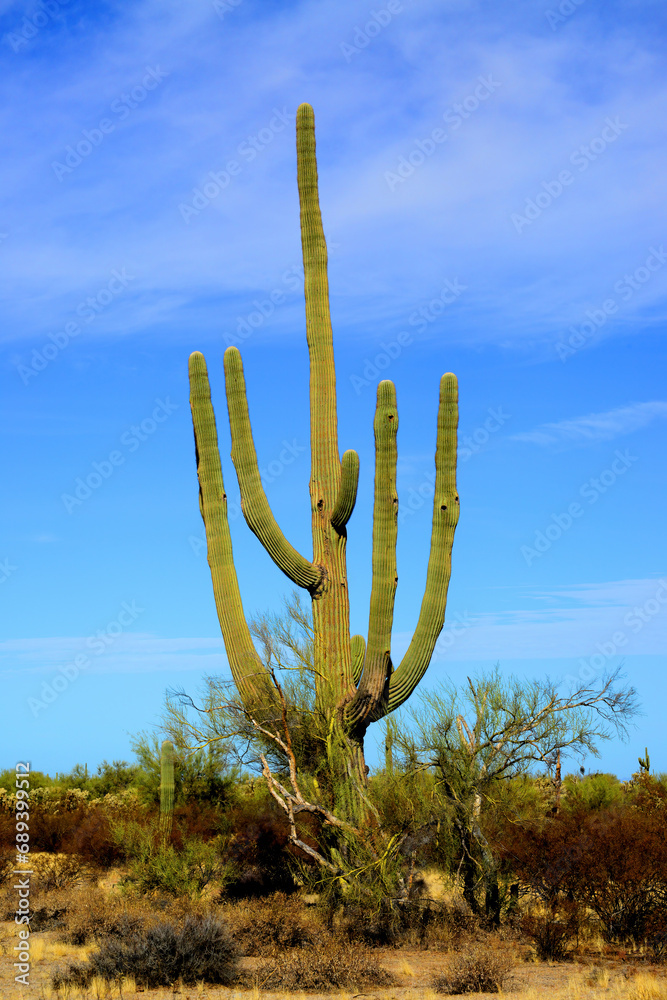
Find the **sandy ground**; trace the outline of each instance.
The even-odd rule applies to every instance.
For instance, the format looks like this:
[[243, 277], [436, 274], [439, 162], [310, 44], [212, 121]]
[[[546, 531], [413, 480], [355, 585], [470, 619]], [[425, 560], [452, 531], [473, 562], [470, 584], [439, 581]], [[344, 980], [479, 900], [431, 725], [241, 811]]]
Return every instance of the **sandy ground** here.
[[[667, 1000], [667, 969], [629, 962], [589, 960], [585, 962], [553, 963], [520, 963], [516, 969], [514, 986], [505, 994], [517, 1000], [593, 1000], [604, 997], [616, 1000]], [[378, 953], [382, 965], [396, 976], [397, 986], [380, 989], [368, 988], [363, 992], [334, 990], [330, 993], [297, 993], [288, 995], [306, 1000], [345, 999], [414, 1000], [436, 997], [431, 985], [434, 976], [445, 971], [449, 956], [437, 952], [381, 949]], [[56, 967], [72, 960], [85, 958], [90, 949], [64, 945], [57, 941], [57, 932], [43, 932], [30, 935], [34, 952], [29, 987], [14, 982], [12, 947], [17, 942], [14, 924], [0, 924], [0, 1000], [19, 997], [44, 999], [55, 996], [49, 986], [51, 975]], [[261, 998], [268, 1000], [282, 1000], [286, 993], [224, 987], [212, 987], [202, 984], [157, 990], [138, 990], [114, 987], [106, 996], [110, 1000], [139, 996], [157, 1000], [221, 1000]], [[81, 992], [74, 988], [68, 996], [61, 994], [62, 1000], [79, 1000], [84, 997], [101, 1000], [105, 995], [94, 989]], [[261, 960], [249, 958], [241, 960], [243, 969], [251, 972]], [[598, 976], [598, 986], [591, 985], [591, 976]], [[498, 994], [475, 994], [479, 997], [498, 997]]]

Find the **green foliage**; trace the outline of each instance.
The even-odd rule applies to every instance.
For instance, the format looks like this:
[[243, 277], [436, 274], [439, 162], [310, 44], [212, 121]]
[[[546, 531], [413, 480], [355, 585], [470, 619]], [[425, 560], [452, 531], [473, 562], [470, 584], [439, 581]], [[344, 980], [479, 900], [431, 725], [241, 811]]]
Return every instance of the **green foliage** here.
[[87, 765], [77, 764], [69, 774], [63, 774], [58, 776], [57, 784], [62, 787], [75, 788], [89, 792], [90, 798], [102, 798], [108, 794], [118, 794], [135, 786], [139, 773], [139, 767], [122, 760], [116, 760], [111, 763], [105, 760], [98, 766], [95, 774], [89, 774]]
[[569, 775], [564, 779], [563, 802], [563, 809], [588, 812], [605, 809], [621, 801], [624, 794], [623, 785], [613, 774], [598, 773], [581, 777], [574, 775]]
[[[207, 748], [191, 753], [183, 750], [183, 732], [171, 731], [170, 735], [174, 745], [174, 806], [180, 806], [193, 800], [202, 805], [225, 806], [233, 802], [239, 773], [238, 769], [230, 766], [230, 748], [221, 742], [210, 743]], [[140, 733], [132, 739], [131, 744], [139, 765], [136, 783], [145, 804], [160, 805], [161, 765], [161, 742], [156, 734]]]
[[155, 824], [124, 823], [118, 822], [113, 831], [116, 841], [123, 845], [129, 869], [121, 884], [138, 895], [161, 894], [199, 899], [206, 888], [212, 884], [222, 887], [233, 878], [234, 866], [224, 861], [221, 855], [223, 844], [220, 840], [203, 842], [195, 838], [185, 838], [180, 849], [169, 843], [164, 843]]
[[[30, 789], [34, 790], [38, 788], [49, 788], [54, 787], [57, 783], [55, 779], [44, 773], [39, 771], [33, 771], [28, 775], [20, 775], [19, 778], [28, 778], [30, 783]], [[16, 788], [16, 774], [15, 769], [7, 769], [0, 771], [0, 788], [4, 788], [8, 793], [12, 794]]]

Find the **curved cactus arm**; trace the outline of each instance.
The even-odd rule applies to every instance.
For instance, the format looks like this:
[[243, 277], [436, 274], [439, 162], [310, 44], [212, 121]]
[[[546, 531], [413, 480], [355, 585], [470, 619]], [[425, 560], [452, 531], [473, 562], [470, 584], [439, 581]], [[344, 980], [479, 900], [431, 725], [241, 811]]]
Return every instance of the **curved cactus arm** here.
[[436, 474], [431, 543], [425, 591], [418, 621], [412, 640], [401, 662], [390, 678], [387, 712], [395, 710], [409, 697], [427, 670], [436, 642], [444, 624], [447, 593], [451, 571], [451, 556], [454, 534], [459, 516], [459, 499], [456, 486], [457, 431], [458, 421], [458, 389], [456, 377], [450, 372], [441, 377], [435, 464]]
[[273, 697], [270, 676], [255, 649], [244, 615], [233, 558], [231, 538], [227, 514], [227, 498], [225, 492], [219, 452], [216, 427], [205, 360], [201, 352], [191, 354], [189, 365], [191, 393], [190, 399], [192, 412], [200, 493], [200, 507], [206, 530], [208, 559], [211, 572], [216, 606], [231, 672], [242, 699], [247, 706]]
[[247, 523], [278, 567], [296, 584], [310, 590], [316, 589], [320, 581], [321, 571], [308, 560], [297, 552], [284, 536], [272, 513], [262, 485], [252, 433], [248, 409], [245, 381], [241, 356], [236, 347], [229, 347], [224, 354], [225, 381], [232, 442], [232, 458], [237, 474], [241, 496], [243, 513]]
[[364, 667], [365, 653], [366, 646], [364, 636], [357, 634], [352, 636], [350, 641], [351, 645], [352, 668], [354, 683], [358, 685], [362, 675]]
[[387, 379], [378, 384], [376, 410], [374, 422], [376, 464], [373, 527], [372, 576], [368, 636], [363, 675], [355, 697], [346, 710], [346, 717], [352, 725], [363, 723], [378, 713], [381, 701], [386, 695], [387, 682], [392, 671], [391, 652], [391, 637], [397, 579], [396, 551], [398, 499], [396, 488], [397, 444], [398, 417], [394, 384]]
[[351, 449], [344, 452], [341, 461], [341, 475], [340, 488], [334, 509], [331, 516], [331, 523], [335, 530], [340, 533], [346, 525], [353, 511], [356, 502], [359, 473], [359, 458], [357, 452]]

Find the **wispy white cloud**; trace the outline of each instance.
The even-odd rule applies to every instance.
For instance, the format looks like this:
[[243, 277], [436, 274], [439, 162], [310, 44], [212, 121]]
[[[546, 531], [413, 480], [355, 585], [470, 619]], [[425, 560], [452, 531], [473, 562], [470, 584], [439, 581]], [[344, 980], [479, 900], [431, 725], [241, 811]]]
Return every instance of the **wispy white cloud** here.
[[[543, 660], [593, 656], [599, 652], [599, 644], [611, 654], [605, 659], [616, 664], [615, 655], [663, 655], [667, 639], [667, 579], [641, 579], [571, 585], [531, 595], [545, 604], [538, 609], [526, 606], [501, 612], [484, 614], [449, 614], [443, 635], [445, 639], [436, 648], [435, 660], [495, 660], [530, 659], [538, 663]], [[398, 661], [412, 637], [407, 632], [394, 635], [394, 661]]]
[[648, 425], [656, 419], [667, 418], [667, 401], [651, 401], [618, 408], [602, 413], [596, 413], [551, 423], [546, 423], [532, 431], [512, 435], [513, 440], [531, 443], [543, 446], [586, 444], [612, 440], [618, 436], [629, 434]]
[[[348, 62], [341, 49], [367, 17], [355, 0], [324, 8], [313, 0], [290, 5], [240, 5], [220, 21], [210, 1], [168, 7], [146, 0], [113, 15], [100, 31], [90, 10], [61, 18], [59, 52], [40, 60], [52, 26], [44, 28], [26, 51], [0, 53], [13, 70], [0, 81], [1, 123], [9, 141], [0, 164], [0, 221], [6, 232], [0, 281], [11, 302], [3, 338], [36, 337], [58, 327], [116, 266], [136, 270], [136, 285], [90, 329], [90, 335], [128, 335], [160, 321], [168, 301], [174, 331], [196, 323], [205, 337], [248, 308], [257, 294], [277, 286], [281, 270], [300, 259], [293, 128], [277, 132], [242, 169], [231, 185], [186, 225], [178, 207], [239, 152], [240, 143], [267, 126], [275, 107], [293, 112], [303, 99], [313, 102], [317, 115], [321, 189], [326, 233], [342, 244], [332, 284], [338, 327], [372, 339], [383, 327], [401, 322], [437, 289], [443, 277], [459, 277], [470, 288], [442, 322], [431, 325], [423, 336], [440, 337], [446, 319], [449, 339], [531, 345], [552, 341], [607, 296], [615, 281], [641, 264], [665, 222], [660, 191], [667, 146], [662, 113], [667, 87], [651, 37], [637, 26], [598, 24], [594, 11], [578, 11], [563, 32], [553, 32], [530, 3], [486, 7], [482, 18], [475, 2], [408, 6]], [[58, 182], [51, 164], [109, 113], [110, 104], [154, 63], [170, 75], [72, 173]], [[646, 320], [665, 315], [665, 278], [660, 271], [603, 331], [623, 330], [640, 313]], [[510, 218], [568, 166], [576, 180], [519, 236]], [[384, 175], [443, 124], [450, 137], [392, 192]], [[598, 136], [608, 116], [628, 124], [609, 149], [580, 171], [569, 162], [572, 153]], [[454, 129], [442, 117], [473, 94], [480, 78], [492, 76], [500, 86]], [[571, 69], [585, 51], [587, 65], [613, 66], [602, 89]], [[271, 335], [292, 336], [296, 319], [291, 306], [277, 317]], [[8, 32], [20, 14], [15, 6], [3, 20]]]
[[0, 642], [0, 661], [10, 662], [12, 666], [0, 667], [0, 674], [48, 674], [73, 661], [77, 655], [83, 654], [89, 659], [89, 666], [81, 670], [81, 674], [140, 672], [190, 670], [219, 674], [227, 671], [227, 661], [222, 638], [165, 638], [139, 633], [125, 633], [114, 637], [113, 642], [103, 652], [91, 645], [92, 639], [81, 637], [20, 638]]

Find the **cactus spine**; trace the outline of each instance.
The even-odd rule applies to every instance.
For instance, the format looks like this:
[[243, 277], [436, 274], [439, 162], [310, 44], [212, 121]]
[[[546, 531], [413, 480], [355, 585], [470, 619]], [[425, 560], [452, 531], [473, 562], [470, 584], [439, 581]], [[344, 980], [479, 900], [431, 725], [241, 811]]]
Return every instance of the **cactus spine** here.
[[171, 835], [173, 824], [174, 800], [174, 747], [170, 740], [166, 740], [162, 743], [160, 762], [161, 770], [160, 793], [160, 835], [162, 844], [166, 846]]
[[[306, 331], [310, 360], [311, 504], [313, 555], [311, 560], [296, 551], [283, 534], [273, 516], [261, 482], [251, 428], [241, 356], [237, 348], [229, 346], [224, 357], [225, 382], [232, 441], [232, 458], [238, 479], [245, 519], [273, 560], [292, 581], [310, 593], [313, 613], [314, 659], [318, 704], [328, 716], [337, 718], [351, 747], [357, 774], [363, 776], [363, 739], [369, 724], [400, 706], [411, 694], [426, 671], [444, 621], [454, 533], [459, 513], [456, 477], [458, 405], [456, 376], [448, 373], [441, 377], [435, 461], [436, 474], [431, 543], [425, 591], [415, 632], [405, 656], [397, 667], [392, 664], [390, 644], [397, 577], [396, 564], [397, 513], [396, 474], [398, 417], [394, 384], [385, 380], [378, 385], [375, 421], [375, 478], [371, 600], [367, 641], [360, 635], [350, 636], [348, 584], [346, 570], [347, 523], [355, 506], [359, 468], [358, 454], [350, 449], [339, 458], [333, 341], [329, 309], [327, 251], [319, 205], [313, 109], [304, 103], [297, 111], [297, 160], [306, 311]], [[204, 521], [217, 610], [232, 674], [246, 707], [256, 707], [272, 697], [270, 678], [255, 649], [244, 615], [233, 559], [226, 498], [204, 355], [194, 352], [190, 359], [191, 398], [200, 489], [200, 508]]]

